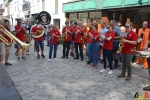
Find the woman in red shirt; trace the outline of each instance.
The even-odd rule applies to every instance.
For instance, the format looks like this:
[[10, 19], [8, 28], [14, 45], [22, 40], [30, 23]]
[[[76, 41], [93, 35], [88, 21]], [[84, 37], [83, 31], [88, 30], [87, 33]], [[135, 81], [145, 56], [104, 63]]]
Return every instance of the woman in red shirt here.
[[92, 39], [91, 53], [92, 60], [93, 66], [91, 66], [95, 68], [99, 66], [97, 66], [98, 64], [98, 59], [99, 45], [100, 39], [99, 32], [96, 30], [98, 29], [97, 25], [93, 25], [92, 28], [92, 33], [91, 31], [92, 36], [91, 40]]
[[112, 68], [112, 61], [111, 56], [113, 48], [113, 41], [115, 34], [115, 33], [112, 28], [112, 26], [108, 25], [107, 26], [108, 31], [105, 35], [101, 35], [101, 37], [104, 41], [103, 48], [103, 59], [104, 63], [102, 64], [104, 64], [104, 68], [101, 70], [100, 71], [101, 74], [102, 72], [106, 71], [106, 56], [109, 63], [110, 71], [109, 70], [108, 74], [112, 74], [113, 73]]
[[87, 44], [86, 45], [86, 50], [88, 58], [87, 64], [90, 64], [92, 61], [91, 49], [92, 43], [91, 37], [93, 36], [91, 34], [92, 30], [92, 25], [93, 24], [89, 23], [89, 28], [90, 28], [86, 35], [87, 35], [86, 40]]
[[126, 29], [127, 37], [124, 38], [121, 42], [125, 43], [124, 44], [123, 48], [122, 49], [121, 57], [122, 61], [122, 73], [117, 77], [120, 78], [127, 76], [125, 75], [126, 69], [127, 67], [128, 72], [128, 76], [126, 78], [127, 81], [130, 81], [131, 79], [131, 72], [132, 68], [131, 67], [131, 63], [130, 63], [132, 60], [134, 54], [133, 53], [131, 50], [131, 49], [135, 49], [134, 48], [137, 43], [137, 34], [133, 31], [131, 30], [132, 26], [132, 24], [130, 23], [126, 23], [125, 27]]
[[57, 48], [58, 44], [57, 44], [59, 40], [60, 36], [60, 31], [58, 30], [56, 25], [54, 24], [52, 28], [54, 29], [50, 30], [49, 34], [50, 38], [50, 47], [49, 56], [48, 63], [50, 61], [52, 57], [52, 52], [54, 47], [54, 57], [53, 55], [54, 60], [58, 60], [56, 58], [57, 52]]

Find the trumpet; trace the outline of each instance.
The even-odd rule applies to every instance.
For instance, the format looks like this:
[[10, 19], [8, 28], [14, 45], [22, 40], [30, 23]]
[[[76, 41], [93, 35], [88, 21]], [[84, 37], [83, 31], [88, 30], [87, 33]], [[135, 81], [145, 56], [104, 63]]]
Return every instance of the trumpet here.
[[6, 35], [11, 39], [11, 40], [10, 44], [7, 39], [2, 35], [0, 33], [0, 40], [2, 40], [6, 45], [10, 46], [13, 42], [13, 40], [19, 44], [22, 48], [22, 53], [23, 55], [26, 51], [31, 45], [31, 43], [29, 44], [24, 43], [20, 40], [17, 38], [6, 29], [5, 28], [1, 28], [0, 31], [2, 32]]

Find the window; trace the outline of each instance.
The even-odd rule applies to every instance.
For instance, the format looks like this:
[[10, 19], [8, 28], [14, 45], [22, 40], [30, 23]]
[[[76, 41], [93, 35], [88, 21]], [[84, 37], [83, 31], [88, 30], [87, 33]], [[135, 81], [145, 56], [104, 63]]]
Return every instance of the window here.
[[101, 16], [101, 12], [90, 12], [90, 17], [89, 15], [90, 21], [91, 22], [93, 22], [94, 20], [98, 20], [96, 21], [100, 22]]
[[72, 23], [76, 22], [77, 18], [77, 13], [70, 13], [69, 16], [70, 24], [74, 24]]
[[55, 0], [55, 13], [58, 13], [58, 0]]
[[79, 21], [81, 21], [83, 23], [87, 23], [88, 19], [88, 13], [79, 13], [78, 16]]

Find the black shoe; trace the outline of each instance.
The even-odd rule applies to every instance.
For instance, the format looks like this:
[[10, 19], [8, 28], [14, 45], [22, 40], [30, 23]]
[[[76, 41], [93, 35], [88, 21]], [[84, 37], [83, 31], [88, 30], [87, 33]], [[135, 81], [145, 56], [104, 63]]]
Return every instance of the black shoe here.
[[91, 61], [86, 61], [87, 63]]
[[87, 64], [91, 64], [90, 60], [89, 62], [88, 60]]
[[22, 57], [22, 59], [25, 59], [25, 57]]
[[150, 91], [150, 86], [146, 86], [148, 87], [144, 87], [143, 90], [146, 91]]
[[63, 58], [65, 58], [65, 56], [60, 57]]
[[66, 56], [66, 59], [68, 59], [68, 56]]
[[99, 62], [102, 63], [103, 63], [103, 59]]
[[81, 57], [81, 61], [84, 61], [83, 57], [82, 59]]
[[80, 59], [76, 57], [75, 57], [74, 59]]
[[18, 57], [18, 60], [20, 60], [20, 57]]
[[5, 65], [9, 66], [13, 64], [6, 62]]
[[16, 51], [15, 55], [18, 56], [17, 52]]
[[38, 53], [37, 58], [38, 59], [40, 59], [40, 55]]
[[113, 69], [117, 69], [119, 68], [115, 66], [114, 68], [113, 66]]
[[44, 54], [40, 55], [44, 58], [45, 58], [45, 55]]

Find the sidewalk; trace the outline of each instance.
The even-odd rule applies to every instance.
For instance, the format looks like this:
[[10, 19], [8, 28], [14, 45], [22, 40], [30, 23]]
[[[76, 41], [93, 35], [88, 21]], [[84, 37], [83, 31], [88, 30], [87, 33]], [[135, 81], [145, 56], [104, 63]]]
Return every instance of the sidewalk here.
[[22, 100], [16, 89], [16, 88], [10, 78], [6, 70], [5, 66], [0, 65], [0, 100]]

